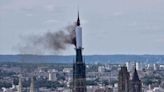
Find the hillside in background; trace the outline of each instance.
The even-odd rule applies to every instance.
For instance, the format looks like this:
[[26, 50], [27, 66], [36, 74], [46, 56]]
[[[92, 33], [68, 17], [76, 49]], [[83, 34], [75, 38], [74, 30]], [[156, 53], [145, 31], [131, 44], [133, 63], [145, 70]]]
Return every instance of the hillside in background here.
[[[164, 63], [164, 55], [87, 55], [83, 57], [85, 58], [84, 59], [86, 63], [114, 63], [112, 64], [119, 63], [124, 63], [128, 61], [133, 61], [147, 63]], [[76, 58], [72, 55], [68, 56], [50, 55], [0, 55], [0, 62], [22, 62], [43, 63], [72, 63], [75, 59]]]

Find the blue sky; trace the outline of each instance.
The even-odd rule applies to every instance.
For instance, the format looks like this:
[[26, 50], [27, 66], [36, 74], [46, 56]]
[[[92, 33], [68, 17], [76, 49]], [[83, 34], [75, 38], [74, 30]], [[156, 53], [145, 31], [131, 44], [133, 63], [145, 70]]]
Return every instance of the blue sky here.
[[[19, 46], [24, 43], [21, 38], [31, 35], [42, 35], [48, 31], [57, 31], [72, 23], [76, 20], [78, 7], [79, 7], [83, 30], [83, 45], [85, 49], [84, 52], [86, 54], [164, 54], [164, 0], [0, 0], [0, 54], [20, 54]], [[74, 54], [74, 46], [68, 46], [67, 50], [59, 53], [65, 55]]]

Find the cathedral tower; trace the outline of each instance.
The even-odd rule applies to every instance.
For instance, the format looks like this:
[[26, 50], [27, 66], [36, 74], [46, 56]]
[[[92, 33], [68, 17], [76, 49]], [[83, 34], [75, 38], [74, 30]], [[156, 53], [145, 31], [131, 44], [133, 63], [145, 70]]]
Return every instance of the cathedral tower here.
[[121, 70], [119, 72], [118, 80], [119, 78], [118, 87], [118, 92], [129, 92], [129, 85], [130, 81], [129, 83], [130, 76], [126, 66], [121, 67]]
[[73, 87], [72, 92], [87, 92], [86, 85], [86, 71], [85, 62], [83, 62], [82, 49], [83, 49], [82, 46], [82, 28], [80, 27], [80, 23], [79, 12], [78, 14], [78, 18], [76, 24], [75, 35], [76, 33], [76, 49], [75, 47], [76, 53], [76, 60], [73, 64]]

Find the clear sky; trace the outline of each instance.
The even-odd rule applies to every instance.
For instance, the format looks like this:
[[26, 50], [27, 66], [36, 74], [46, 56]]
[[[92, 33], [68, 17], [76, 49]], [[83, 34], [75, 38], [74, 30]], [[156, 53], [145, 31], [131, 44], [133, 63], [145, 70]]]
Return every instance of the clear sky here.
[[[52, 31], [57, 31], [75, 21], [76, 21], [78, 7], [79, 7], [83, 30], [83, 45], [85, 49], [84, 52], [86, 54], [164, 54], [164, 0], [0, 0], [0, 54], [17, 54], [21, 53], [17, 50], [20, 44], [24, 44], [21, 41], [22, 37], [29, 35], [42, 35], [49, 30]], [[67, 50], [60, 54], [74, 54], [74, 46], [69, 46]]]

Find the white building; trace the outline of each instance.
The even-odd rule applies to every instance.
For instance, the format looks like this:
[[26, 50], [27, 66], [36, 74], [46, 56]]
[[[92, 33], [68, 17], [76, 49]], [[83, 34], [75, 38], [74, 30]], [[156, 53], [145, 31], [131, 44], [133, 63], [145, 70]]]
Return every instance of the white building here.
[[133, 62], [129, 62], [131, 61], [127, 62], [126, 61], [126, 66], [129, 72], [132, 71], [133, 71], [135, 63]]
[[136, 62], [136, 69], [138, 70], [142, 70], [143, 68], [142, 63], [140, 62]]
[[99, 66], [98, 68], [98, 72], [105, 72], [105, 67], [103, 66]]
[[48, 80], [51, 81], [56, 81], [57, 79], [56, 75], [56, 71], [54, 70], [51, 71], [50, 69], [48, 72]]

